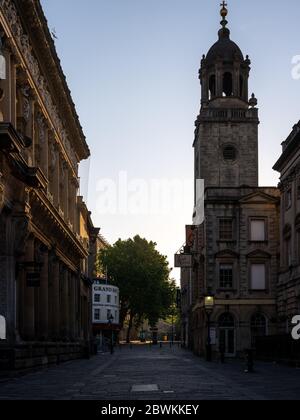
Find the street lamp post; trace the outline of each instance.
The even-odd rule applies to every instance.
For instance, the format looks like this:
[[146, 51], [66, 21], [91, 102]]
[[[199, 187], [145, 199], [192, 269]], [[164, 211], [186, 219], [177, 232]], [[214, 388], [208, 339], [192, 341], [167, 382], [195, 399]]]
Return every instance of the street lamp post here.
[[108, 319], [108, 320], [110, 327], [111, 334], [110, 341], [110, 350], [111, 356], [114, 352], [113, 339], [113, 324], [114, 318], [112, 314], [111, 314]]
[[213, 311], [214, 305], [214, 297], [210, 295], [205, 297], [205, 310], [207, 317], [207, 333], [206, 352], [206, 361], [211, 363], [212, 359], [212, 354], [211, 335], [211, 315]]

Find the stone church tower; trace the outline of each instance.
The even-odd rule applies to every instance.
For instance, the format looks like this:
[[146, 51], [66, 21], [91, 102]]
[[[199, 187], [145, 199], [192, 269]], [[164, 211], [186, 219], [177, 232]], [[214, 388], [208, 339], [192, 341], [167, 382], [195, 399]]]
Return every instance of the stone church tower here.
[[[248, 83], [250, 71], [250, 61], [248, 56], [244, 57], [239, 47], [231, 40], [226, 18], [228, 12], [224, 1], [221, 13], [222, 19], [219, 39], [202, 59], [200, 73], [202, 94], [200, 114], [197, 119], [194, 145], [195, 153], [195, 188], [198, 192], [198, 179], [204, 179], [204, 219], [198, 216], [202, 200], [196, 197], [196, 205], [194, 227], [194, 243], [185, 248], [185, 253], [190, 252], [192, 261], [190, 288], [192, 297], [190, 317], [186, 322], [189, 339], [189, 346], [199, 355], [209, 355], [209, 350], [216, 357], [222, 353], [229, 357], [240, 356], [244, 350], [258, 345], [260, 337], [276, 333], [276, 299], [279, 235], [279, 209], [280, 195], [278, 189], [273, 187], [267, 188], [258, 186], [258, 128], [259, 124], [257, 102], [253, 93], [249, 100]], [[210, 324], [208, 320], [206, 301], [214, 303], [210, 310]], [[206, 337], [212, 337], [209, 344]]]
[[221, 11], [223, 19], [221, 23], [222, 27], [218, 33], [219, 40], [212, 46], [206, 56], [202, 58], [199, 76], [201, 83], [202, 93], [201, 110], [196, 123], [196, 137], [194, 145], [195, 151], [195, 172], [196, 178], [205, 179], [205, 187], [228, 187], [249, 186], [254, 187], [258, 186], [258, 110], [254, 107], [258, 104], [253, 94], [249, 102], [248, 87], [248, 82], [250, 70], [250, 61], [248, 56], [244, 57], [239, 47], [230, 38], [230, 32], [227, 26], [227, 10], [224, 5]]

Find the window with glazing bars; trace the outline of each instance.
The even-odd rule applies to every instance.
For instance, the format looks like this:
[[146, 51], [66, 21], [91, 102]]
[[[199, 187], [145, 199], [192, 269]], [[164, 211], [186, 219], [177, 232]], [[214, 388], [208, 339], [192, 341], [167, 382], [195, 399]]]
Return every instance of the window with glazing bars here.
[[222, 240], [229, 240], [229, 241], [233, 239], [233, 223], [232, 219], [221, 219], [219, 222], [219, 239]]
[[231, 265], [220, 265], [220, 287], [226, 289], [232, 289], [233, 287], [233, 266]]

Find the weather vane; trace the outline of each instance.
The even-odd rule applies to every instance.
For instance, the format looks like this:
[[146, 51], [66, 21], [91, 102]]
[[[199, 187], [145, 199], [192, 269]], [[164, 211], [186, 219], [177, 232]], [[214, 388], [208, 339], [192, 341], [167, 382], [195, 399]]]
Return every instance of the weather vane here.
[[227, 5], [226, 1], [223, 1], [220, 5], [222, 9], [221, 9], [220, 13], [223, 19], [222, 18], [221, 24], [223, 27], [224, 29], [228, 23], [227, 19], [226, 21], [226, 17], [228, 14]]

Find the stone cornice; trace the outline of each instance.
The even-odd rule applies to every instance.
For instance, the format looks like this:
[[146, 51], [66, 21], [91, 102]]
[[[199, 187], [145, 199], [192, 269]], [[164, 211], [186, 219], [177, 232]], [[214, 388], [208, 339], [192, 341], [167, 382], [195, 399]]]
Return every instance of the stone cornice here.
[[[48, 239], [52, 242], [55, 242], [54, 245], [60, 248], [65, 243], [64, 249], [73, 249], [73, 252], [80, 258], [85, 258], [88, 256], [88, 252], [70, 229], [66, 223], [51, 204], [44, 193], [41, 191], [31, 190], [31, 204], [32, 210], [35, 214], [34, 220], [37, 227], [40, 225], [43, 226], [43, 232], [47, 234]], [[49, 222], [49, 232], [46, 231], [46, 222], [48, 218]], [[39, 223], [39, 216], [41, 219], [41, 223]]]
[[286, 141], [282, 143], [283, 147], [283, 152], [281, 156], [274, 166], [273, 169], [276, 171], [281, 172], [291, 157], [293, 157], [296, 151], [299, 150], [300, 140], [300, 120], [299, 123], [294, 126], [292, 131]]
[[[72, 143], [75, 147], [76, 153], [78, 160], [86, 159], [90, 154], [68, 87], [46, 22], [39, 0], [0, 0], [0, 9], [17, 47], [25, 62], [26, 69], [30, 74], [35, 85], [40, 95], [54, 127], [62, 141], [69, 156], [72, 156], [72, 150], [69, 138], [72, 137]], [[59, 115], [65, 115], [66, 126], [64, 127]], [[47, 76], [42, 74], [42, 67], [47, 68]], [[23, 31], [26, 26], [30, 37]], [[53, 100], [55, 98], [56, 103], [60, 105], [59, 110]]]

